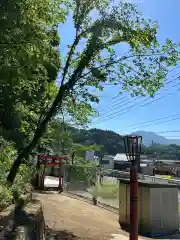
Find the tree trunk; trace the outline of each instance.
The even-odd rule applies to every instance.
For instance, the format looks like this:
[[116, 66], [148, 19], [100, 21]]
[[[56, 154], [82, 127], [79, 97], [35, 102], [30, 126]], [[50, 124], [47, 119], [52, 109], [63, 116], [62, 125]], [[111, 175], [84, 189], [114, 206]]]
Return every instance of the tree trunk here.
[[61, 87], [60, 88], [58, 94], [49, 111], [44, 119], [36, 130], [34, 136], [34, 137], [28, 146], [22, 149], [22, 150], [16, 159], [11, 167], [7, 180], [8, 181], [11, 186], [12, 184], [18, 171], [18, 169], [24, 159], [26, 158], [36, 145], [41, 137], [46, 130], [47, 125], [50, 120], [55, 113], [57, 109], [57, 106], [61, 106], [63, 98], [66, 88], [67, 87], [63, 86]]
[[[97, 43], [98, 37], [97, 39], [95, 35], [94, 34], [89, 45], [85, 51], [84, 52], [84, 57], [80, 60], [79, 64], [75, 70], [74, 71], [70, 79], [67, 83], [63, 85], [64, 80], [68, 69], [73, 51], [75, 47], [79, 42], [81, 35], [77, 36], [76, 36], [68, 57], [64, 71], [60, 88], [55, 100], [52, 105], [49, 111], [46, 115], [44, 119], [37, 128], [35, 132], [34, 137], [28, 146], [22, 149], [22, 150], [15, 161], [14, 162], [10, 170], [10, 172], [7, 178], [7, 180], [11, 186], [17, 173], [19, 167], [22, 162], [23, 159], [26, 158], [36, 145], [42, 136], [46, 129], [46, 127], [48, 123], [57, 110], [57, 106], [61, 107], [63, 98], [65, 93], [65, 92], [69, 92], [73, 87], [77, 81], [80, 78], [83, 71], [90, 61], [93, 56], [95, 43]], [[96, 45], [96, 50], [98, 50], [97, 46]]]

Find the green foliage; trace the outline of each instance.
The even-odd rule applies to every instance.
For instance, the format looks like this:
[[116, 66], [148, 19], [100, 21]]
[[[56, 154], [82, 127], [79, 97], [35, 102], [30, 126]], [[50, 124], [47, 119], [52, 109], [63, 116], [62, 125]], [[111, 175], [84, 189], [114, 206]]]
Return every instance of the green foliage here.
[[57, 120], [52, 120], [49, 125], [48, 130], [41, 139], [41, 145], [42, 143], [45, 147], [45, 148], [49, 149], [51, 153], [59, 155], [62, 154], [66, 154], [70, 152], [71, 152], [72, 144], [71, 134], [66, 130], [66, 124], [61, 122]]
[[85, 186], [85, 187], [89, 187], [93, 185], [96, 181], [97, 174], [97, 170], [96, 167], [90, 166], [90, 164], [86, 164], [80, 165], [76, 164], [78, 165], [66, 165], [65, 168], [65, 179], [63, 179], [69, 183], [80, 184], [81, 184]]
[[[132, 96], [137, 95], [144, 95], [148, 94], [152, 97], [159, 88], [163, 86], [163, 81], [168, 71], [168, 67], [176, 65], [179, 58], [179, 54], [178, 50], [179, 44], [173, 44], [168, 38], [163, 46], [160, 46], [156, 38], [158, 28], [157, 24], [153, 22], [149, 19], [145, 19], [134, 4], [129, 3], [125, 3], [121, 1], [100, 1], [94, 1], [86, 3], [82, 0], [72, 2], [72, 7], [74, 24], [76, 32], [75, 38], [70, 48], [65, 67], [63, 76], [65, 76], [67, 87], [70, 95], [78, 93], [76, 101], [98, 102], [98, 97], [89, 91], [89, 86], [102, 90], [103, 88], [101, 84], [104, 82], [118, 84], [123, 91], [129, 91]], [[123, 56], [118, 57], [115, 47], [125, 42], [129, 47], [129, 51]], [[96, 18], [92, 19], [92, 12], [96, 12]], [[81, 44], [82, 51], [79, 50], [78, 44]], [[82, 39], [84, 44], [84, 49], [82, 49], [82, 43]]]
[[[89, 122], [88, 117], [93, 115], [94, 113], [91, 103], [100, 101], [98, 97], [90, 89], [103, 90], [102, 83], [111, 83], [119, 86], [119, 91], [128, 91], [132, 96], [137, 95], [148, 95], [153, 96], [157, 90], [163, 86], [163, 82], [168, 72], [168, 68], [176, 65], [179, 59], [179, 44], [175, 44], [168, 40], [161, 47], [156, 38], [158, 28], [156, 24], [150, 20], [143, 17], [134, 4], [124, 2], [120, 0], [116, 1], [98, 0], [89, 1], [79, 0], [69, 2], [57, 0], [45, 1], [14, 1], [11, 7], [7, 4], [0, 9], [1, 16], [5, 16], [0, 22], [2, 26], [5, 26], [1, 33], [2, 42], [12, 43], [12, 38], [16, 42], [28, 41], [30, 44], [21, 44], [17, 52], [17, 45], [9, 44], [8, 48], [2, 48], [3, 51], [1, 55], [3, 60], [2, 67], [0, 73], [2, 80], [3, 93], [6, 97], [0, 107], [6, 102], [11, 104], [7, 108], [13, 120], [13, 126], [8, 119], [6, 110], [0, 115], [1, 122], [4, 118], [3, 128], [11, 130], [8, 132], [18, 137], [21, 148], [26, 142], [26, 147], [22, 148], [11, 172], [10, 176], [11, 182], [15, 174], [15, 164], [18, 165], [23, 158], [27, 156], [36, 145], [46, 130], [48, 124], [57, 112], [62, 115], [62, 122], [64, 122], [64, 113], [74, 121], [76, 120], [80, 124]], [[60, 66], [60, 60], [57, 48], [58, 39], [57, 32], [57, 24], [64, 21], [67, 7], [70, 10], [75, 30], [74, 40], [70, 46], [67, 55]], [[52, 97], [47, 94], [50, 82], [52, 85], [57, 75], [58, 70], [60, 70], [60, 87], [52, 104]], [[129, 48], [128, 53], [120, 57], [116, 50], [122, 43], [126, 43]], [[23, 119], [28, 119], [22, 138], [20, 128]], [[118, 149], [112, 150], [119, 152], [122, 147], [118, 138]], [[37, 123], [38, 115], [42, 115], [42, 118]], [[29, 133], [30, 137], [27, 137], [28, 129], [35, 134]], [[12, 18], [6, 17], [10, 12], [13, 16]], [[22, 112], [27, 112], [26, 118]], [[20, 111], [23, 107], [26, 111]], [[24, 138], [29, 140], [33, 141], [24, 141]], [[11, 10], [16, 12], [12, 14]], [[38, 107], [42, 104], [42, 108]], [[14, 139], [11, 135], [10, 139]]]
[[34, 131], [38, 124], [39, 117], [44, 115], [44, 112], [54, 99], [54, 93], [58, 92], [55, 83], [60, 65], [60, 59], [58, 51], [59, 39], [57, 32], [57, 21], [64, 21], [65, 9], [58, 7], [64, 2], [59, 0], [44, 1], [16, 0], [10, 3], [2, 2], [0, 10], [1, 17], [0, 22], [1, 29], [0, 34], [0, 82], [1, 93], [0, 94], [0, 124], [1, 134], [5, 139], [14, 141], [16, 148], [19, 149], [26, 145], [33, 136]]
[[178, 145], [173, 144], [169, 145], [153, 144], [153, 145], [146, 148], [145, 149], [145, 153], [152, 156], [156, 157], [157, 159], [172, 160], [180, 160], [180, 146]]
[[[85, 155], [85, 151], [92, 150], [94, 150], [96, 154], [100, 156], [102, 154], [116, 155], [118, 153], [124, 153], [124, 145], [122, 136], [112, 131], [108, 131], [100, 129], [85, 129], [69, 128], [70, 133], [71, 131], [71, 136], [74, 143], [73, 148], [77, 156], [84, 158]], [[149, 147], [143, 146], [142, 149], [142, 153], [145, 154], [149, 155], [151, 157], [155, 157], [158, 159], [180, 160], [180, 146], [175, 144], [167, 145], [158, 144], [154, 144], [151, 146], [147, 146]]]
[[75, 154], [75, 156], [84, 158], [85, 154], [86, 151], [90, 151], [92, 150], [98, 152], [102, 149], [100, 146], [94, 143], [95, 144], [87, 143], [87, 145], [85, 140], [81, 138], [80, 145], [76, 138], [76, 133], [77, 135], [80, 130], [81, 134], [85, 133], [83, 129], [78, 129], [70, 126], [66, 123], [62, 123], [57, 119], [58, 120], [53, 120], [49, 125], [48, 131], [44, 134], [43, 138], [41, 138], [41, 144], [48, 150], [54, 154], [60, 155], [63, 154], [72, 154], [73, 151]]
[[16, 191], [19, 195], [19, 196], [23, 198], [26, 194], [30, 193], [31, 189], [31, 181], [34, 176], [35, 172], [35, 170], [31, 165], [31, 167], [23, 165], [21, 167], [19, 174], [17, 174], [17, 177], [14, 183], [11, 188], [9, 188], [6, 181], [7, 175], [11, 166], [13, 160], [17, 153], [12, 144], [8, 144], [5, 140], [2, 144], [2, 138], [1, 140], [0, 163], [0, 209], [9, 204], [11, 204], [13, 198], [12, 194]]
[[[85, 129], [81, 129], [71, 128], [71, 132], [72, 138], [76, 146], [73, 147], [75, 148], [79, 144], [88, 150], [95, 150], [97, 155], [101, 155], [101, 151], [104, 154], [110, 154], [114, 155], [117, 153], [124, 153], [124, 145], [122, 136], [112, 131], [107, 131], [99, 129], [91, 129], [87, 130]], [[84, 152], [82, 148], [82, 153], [85, 152], [84, 148]]]
[[106, 199], [118, 199], [119, 193], [119, 185], [117, 184], [103, 183], [102, 185], [98, 184], [96, 184], [98, 185], [90, 190], [90, 191], [92, 195], [98, 197]]
[[[78, 93], [76, 93], [77, 95], [74, 95], [73, 99], [71, 99], [65, 100], [61, 109], [62, 119], [63, 117], [63, 122], [66, 121], [64, 122], [68, 123], [73, 126], [85, 126], [83, 127], [87, 126], [90, 121], [89, 119], [97, 115], [96, 111], [95, 111], [89, 103], [81, 101], [78, 102], [77, 100], [78, 98]], [[65, 121], [64, 119], [69, 119]]]
[[[93, 151], [97, 152], [100, 151], [100, 147], [99, 146], [95, 144], [91, 145], [84, 145], [84, 143], [82, 140], [81, 144], [75, 143], [73, 145], [73, 150], [75, 154], [75, 156], [77, 156], [83, 158], [85, 157], [85, 152], [88, 151]], [[74, 138], [73, 139], [76, 143], [76, 139]]]

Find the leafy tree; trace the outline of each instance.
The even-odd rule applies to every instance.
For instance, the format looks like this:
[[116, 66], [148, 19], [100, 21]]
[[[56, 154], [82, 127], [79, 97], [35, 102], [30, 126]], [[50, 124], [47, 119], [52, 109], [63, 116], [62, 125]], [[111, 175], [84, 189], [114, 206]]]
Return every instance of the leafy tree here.
[[48, 1], [22, 0], [16, 0], [14, 1], [5, 1], [1, 2], [0, 13], [1, 16], [0, 21], [1, 28], [0, 35], [0, 86], [0, 134], [6, 139], [15, 142], [18, 151], [28, 144], [31, 139], [41, 117], [53, 101], [58, 89], [55, 83], [60, 65], [60, 57], [58, 51], [59, 38], [56, 25], [58, 21], [64, 21], [64, 16], [63, 9], [58, 6], [63, 1], [55, 0]]
[[31, 165], [32, 166], [27, 166], [23, 165], [20, 167], [20, 171], [17, 175], [16, 179], [12, 187], [8, 188], [6, 180], [6, 178], [10, 169], [13, 160], [17, 153], [12, 143], [8, 142], [5, 140], [1, 138], [0, 141], [0, 210], [4, 209], [7, 205], [12, 204], [13, 197], [13, 193], [16, 192], [22, 198], [27, 197], [27, 194], [29, 194], [31, 190], [31, 182], [33, 177], [35, 173], [35, 168]]
[[[73, 149], [75, 150], [77, 156], [82, 157], [84, 157], [84, 152], [87, 150], [94, 150], [96, 151], [96, 155], [99, 155], [99, 151], [102, 151], [102, 154], [116, 155], [118, 153], [124, 153], [124, 146], [122, 136], [112, 131], [108, 131], [100, 129], [84, 129], [70, 128], [69, 131], [71, 132], [71, 136], [74, 143], [73, 145]], [[167, 160], [180, 160], [180, 146], [178, 145], [172, 144], [168, 145], [158, 144], [154, 144], [150, 146], [148, 146], [142, 145], [142, 154], [144, 154], [151, 158], [155, 157], [157, 159], [162, 160], [160, 159]]]
[[[144, 95], [148, 94], [152, 97], [159, 88], [163, 86], [163, 81], [168, 72], [168, 67], [176, 65], [179, 58], [177, 49], [178, 45], [173, 43], [168, 39], [163, 46], [160, 46], [156, 38], [158, 26], [150, 20], [144, 19], [141, 13], [139, 13], [135, 5], [119, 1], [95, 0], [91, 1], [79, 0], [71, 1], [70, 10], [74, 24], [75, 32], [74, 40], [66, 57], [64, 65], [61, 69], [61, 75], [60, 86], [56, 97], [53, 103], [42, 119], [35, 132], [32, 140], [20, 153], [13, 165], [9, 175], [8, 180], [12, 182], [22, 161], [36, 145], [39, 139], [45, 131], [48, 123], [53, 116], [57, 113], [58, 109], [62, 109], [64, 101], [71, 99], [75, 106], [82, 106], [87, 103], [91, 110], [90, 102], [98, 102], [98, 97], [89, 91], [90, 86], [103, 91], [102, 82], [111, 83], [120, 85], [120, 90], [129, 91], [131, 95]], [[115, 47], [122, 43], [126, 43], [129, 47], [129, 51], [124, 56], [118, 56]], [[84, 42], [84, 48], [81, 47]]]
[[[75, 108], [71, 101], [65, 101], [61, 110], [57, 117], [53, 118], [49, 123], [47, 131], [41, 139], [41, 142], [43, 146], [54, 153], [58, 154], [67, 154], [67, 153], [71, 154], [72, 152], [73, 141], [72, 136], [72, 129], [76, 129], [78, 127], [86, 127], [89, 122], [89, 117], [95, 114], [95, 112], [93, 109], [89, 108], [88, 104], [78, 105]], [[72, 127], [75, 126], [76, 128]]]
[[114, 155], [118, 153], [124, 153], [124, 146], [123, 139], [121, 135], [116, 133], [112, 131], [107, 131], [99, 129], [83, 129], [71, 128], [73, 142], [85, 145], [89, 147], [92, 146], [98, 146], [100, 147], [93, 150], [95, 150], [97, 155], [101, 154], [100, 153], [101, 150], [102, 154], [110, 154]]
[[153, 156], [158, 159], [169, 160], [179, 160], [180, 158], [180, 146], [174, 144], [166, 145], [157, 144], [153, 144], [153, 145], [146, 148], [145, 149], [145, 153], [149, 155]]
[[82, 158], [83, 159], [84, 159], [85, 155], [85, 152], [88, 151], [96, 151], [94, 152], [100, 151], [100, 146], [96, 145], [97, 144], [89, 145], [85, 145], [82, 143], [83, 144], [74, 143], [73, 146], [73, 150], [75, 154], [76, 158], [77, 156], [77, 161], [74, 162], [76, 163], [87, 164], [87, 162], [83, 162], [85, 161], [78, 160]]
[[42, 139], [41, 137], [41, 143], [45, 145], [55, 154], [59, 155], [64, 154], [71, 153], [73, 141], [71, 135], [71, 134], [67, 129], [67, 124], [63, 123], [58, 120], [54, 120], [48, 125], [50, 125], [47, 132], [44, 135]]

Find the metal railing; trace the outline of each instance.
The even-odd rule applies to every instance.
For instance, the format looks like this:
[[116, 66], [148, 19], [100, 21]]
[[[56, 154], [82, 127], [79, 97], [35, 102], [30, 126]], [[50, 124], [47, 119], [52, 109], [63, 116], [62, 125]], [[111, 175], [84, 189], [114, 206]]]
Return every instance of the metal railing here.
[[118, 177], [112, 175], [116, 173], [116, 171], [111, 170], [107, 170], [101, 169], [97, 167], [93, 167], [73, 165], [65, 165], [64, 168], [63, 185], [64, 191], [80, 196], [84, 197], [85, 198], [92, 199], [96, 198], [98, 202], [102, 204], [107, 205], [114, 208], [118, 208], [119, 191], [118, 182]]
[[[98, 167], [93, 167], [77, 165], [65, 165], [64, 168], [63, 185], [64, 191], [68, 192], [75, 195], [90, 199], [97, 198], [98, 202], [110, 206], [114, 208], [118, 208], [119, 202], [119, 193], [118, 178], [124, 178], [129, 179], [130, 177], [129, 172], [125, 172], [116, 170], [108, 169], [102, 169]], [[144, 175], [139, 173], [138, 179], [147, 182], [151, 182], [163, 184], [175, 184], [180, 185], [180, 180], [166, 179], [160, 178], [162, 177]]]

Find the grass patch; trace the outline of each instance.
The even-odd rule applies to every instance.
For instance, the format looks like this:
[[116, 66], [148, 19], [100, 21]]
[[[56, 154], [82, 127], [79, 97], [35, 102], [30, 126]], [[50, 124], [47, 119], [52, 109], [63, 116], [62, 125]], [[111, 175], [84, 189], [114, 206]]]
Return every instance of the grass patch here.
[[91, 194], [94, 196], [100, 197], [106, 199], [114, 199], [118, 198], [119, 192], [119, 185], [117, 184], [103, 183], [101, 186], [100, 184], [90, 190]]

